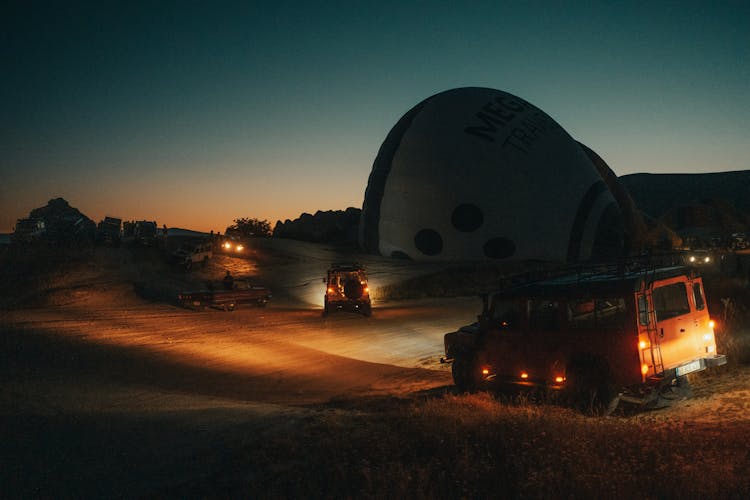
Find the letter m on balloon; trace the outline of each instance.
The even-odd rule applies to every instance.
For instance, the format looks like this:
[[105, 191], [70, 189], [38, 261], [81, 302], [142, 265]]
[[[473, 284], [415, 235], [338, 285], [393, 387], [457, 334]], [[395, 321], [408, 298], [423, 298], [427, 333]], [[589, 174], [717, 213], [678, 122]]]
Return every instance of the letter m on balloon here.
[[464, 133], [478, 137], [488, 142], [494, 142], [496, 133], [498, 129], [497, 126], [506, 124], [501, 119], [484, 112], [478, 112], [475, 116], [485, 125], [469, 126], [464, 129]]

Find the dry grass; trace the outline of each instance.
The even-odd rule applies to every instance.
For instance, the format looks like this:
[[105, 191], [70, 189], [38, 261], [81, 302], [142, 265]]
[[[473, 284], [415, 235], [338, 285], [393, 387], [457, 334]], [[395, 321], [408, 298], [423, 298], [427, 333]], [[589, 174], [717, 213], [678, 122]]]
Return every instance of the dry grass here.
[[709, 276], [704, 279], [711, 317], [717, 322], [715, 330], [718, 352], [727, 355], [728, 363], [732, 365], [750, 363], [750, 310], [750, 284], [746, 278], [714, 276]]
[[718, 352], [727, 356], [727, 362], [730, 366], [750, 364], [750, 332], [746, 328], [736, 327], [726, 327], [716, 331], [717, 348]]
[[250, 436], [231, 458], [231, 469], [222, 469], [167, 493], [172, 494], [245, 496], [267, 498], [443, 498], [574, 497], [657, 498], [746, 497], [750, 492], [750, 458], [745, 439], [747, 428], [700, 427], [666, 419], [586, 417], [566, 409], [530, 403], [502, 403], [484, 393], [467, 396], [450, 395], [411, 403], [394, 403], [392, 408], [369, 413], [325, 409], [314, 417], [291, 423], [285, 431], [260, 438]]

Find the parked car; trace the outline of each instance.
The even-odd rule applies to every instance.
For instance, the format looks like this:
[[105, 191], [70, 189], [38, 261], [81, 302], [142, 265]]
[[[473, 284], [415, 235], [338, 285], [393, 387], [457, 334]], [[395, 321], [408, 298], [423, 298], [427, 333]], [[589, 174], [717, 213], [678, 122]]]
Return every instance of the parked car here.
[[183, 267], [188, 270], [192, 268], [194, 264], [200, 264], [205, 267], [212, 256], [212, 245], [210, 241], [204, 241], [189, 243], [184, 243], [176, 250], [172, 253], [171, 258], [172, 262]]
[[236, 237], [225, 237], [220, 243], [219, 247], [218, 247], [221, 252], [232, 255], [243, 255], [246, 251], [246, 245], [240, 238]]
[[713, 253], [707, 250], [699, 249], [695, 249], [687, 252], [685, 256], [685, 264], [689, 266], [709, 266], [715, 264], [715, 257]]

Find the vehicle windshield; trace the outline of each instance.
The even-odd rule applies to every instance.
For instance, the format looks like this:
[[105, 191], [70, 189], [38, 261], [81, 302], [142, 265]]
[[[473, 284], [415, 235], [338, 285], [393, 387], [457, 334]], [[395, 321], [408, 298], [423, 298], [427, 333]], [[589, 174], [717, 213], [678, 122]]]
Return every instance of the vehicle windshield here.
[[690, 308], [687, 296], [687, 291], [685, 283], [675, 283], [654, 289], [653, 298], [657, 321], [661, 321], [683, 315], [690, 312]]

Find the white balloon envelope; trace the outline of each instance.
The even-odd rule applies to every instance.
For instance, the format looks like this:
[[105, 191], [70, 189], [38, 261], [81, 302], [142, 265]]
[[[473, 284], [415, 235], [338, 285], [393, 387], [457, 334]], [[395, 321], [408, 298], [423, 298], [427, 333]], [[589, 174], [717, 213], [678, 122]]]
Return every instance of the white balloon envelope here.
[[380, 149], [369, 178], [360, 223], [360, 242], [364, 249], [384, 255], [423, 261], [534, 259], [570, 262], [616, 256], [623, 249], [623, 227], [621, 209], [586, 152], [565, 130], [544, 112], [520, 98], [499, 90], [471, 87], [448, 90], [428, 98], [407, 112], [391, 130]]

